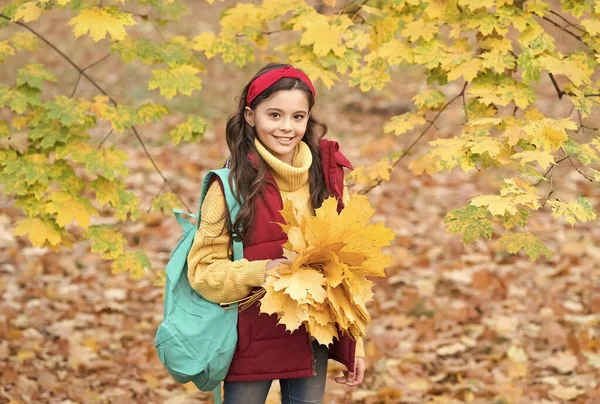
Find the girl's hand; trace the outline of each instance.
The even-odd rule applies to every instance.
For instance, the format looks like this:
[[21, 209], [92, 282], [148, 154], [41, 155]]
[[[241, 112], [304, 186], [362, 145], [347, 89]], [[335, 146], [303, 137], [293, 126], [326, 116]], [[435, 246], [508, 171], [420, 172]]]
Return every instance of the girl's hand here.
[[357, 386], [363, 382], [366, 365], [363, 357], [355, 357], [355, 373], [352, 373], [347, 370], [343, 371], [343, 376], [336, 377], [334, 380], [340, 384], [345, 384], [351, 387]]
[[265, 282], [267, 278], [269, 274], [269, 272], [281, 265], [284, 264], [292, 264], [292, 261], [289, 260], [284, 258], [280, 258], [282, 259], [270, 260], [269, 260], [266, 266], [265, 275]]

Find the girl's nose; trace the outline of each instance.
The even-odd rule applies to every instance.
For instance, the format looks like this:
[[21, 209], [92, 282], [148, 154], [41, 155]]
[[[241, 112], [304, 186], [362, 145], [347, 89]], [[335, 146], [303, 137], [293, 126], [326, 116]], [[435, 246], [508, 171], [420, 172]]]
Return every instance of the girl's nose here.
[[289, 132], [291, 129], [290, 121], [286, 120], [281, 127], [280, 130], [285, 132]]

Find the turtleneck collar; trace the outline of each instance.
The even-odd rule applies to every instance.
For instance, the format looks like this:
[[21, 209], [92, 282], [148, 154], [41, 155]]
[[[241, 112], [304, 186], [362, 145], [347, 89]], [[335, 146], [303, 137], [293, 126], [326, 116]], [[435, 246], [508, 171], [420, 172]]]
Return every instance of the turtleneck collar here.
[[309, 170], [312, 163], [312, 155], [308, 146], [305, 142], [301, 142], [296, 146], [292, 160], [292, 165], [283, 162], [269, 152], [259, 140], [255, 138], [254, 142], [258, 152], [269, 168], [280, 190], [286, 192], [291, 192], [295, 191], [306, 184], [308, 180]]

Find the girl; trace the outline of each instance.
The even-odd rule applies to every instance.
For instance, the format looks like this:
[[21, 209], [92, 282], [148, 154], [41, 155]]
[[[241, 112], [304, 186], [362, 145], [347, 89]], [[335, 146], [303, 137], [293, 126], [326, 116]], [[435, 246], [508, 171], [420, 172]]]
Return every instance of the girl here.
[[[260, 70], [245, 87], [241, 95], [236, 113], [229, 117], [226, 128], [226, 139], [231, 155], [227, 163], [231, 170], [229, 181], [237, 200], [242, 202], [235, 223], [230, 223], [220, 181], [216, 179], [210, 186], [201, 209], [201, 222], [188, 257], [188, 278], [192, 287], [204, 298], [215, 303], [225, 303], [237, 301], [260, 289], [272, 269], [288, 261], [282, 258], [282, 244], [287, 241], [286, 235], [276, 223], [284, 221], [280, 214], [284, 200], [291, 200], [295, 208], [312, 214], [330, 194], [338, 198], [338, 211], [344, 207], [343, 168], [352, 166], [339, 151], [336, 142], [321, 139], [328, 129], [311, 115], [316, 94], [312, 83], [304, 73], [290, 65], [272, 63]], [[343, 364], [349, 369], [335, 381], [350, 386], [362, 383], [365, 367], [362, 341], [354, 341], [346, 334], [340, 333], [331, 346], [321, 345], [308, 334], [304, 326], [291, 333], [278, 323], [277, 315], [259, 314], [259, 302], [255, 302], [238, 315], [238, 343], [224, 385], [224, 403], [229, 404], [264, 404], [273, 379], [279, 379], [283, 403], [321, 403], [324, 394], [329, 357]], [[242, 239], [244, 246], [244, 260], [231, 261], [231, 236]]]

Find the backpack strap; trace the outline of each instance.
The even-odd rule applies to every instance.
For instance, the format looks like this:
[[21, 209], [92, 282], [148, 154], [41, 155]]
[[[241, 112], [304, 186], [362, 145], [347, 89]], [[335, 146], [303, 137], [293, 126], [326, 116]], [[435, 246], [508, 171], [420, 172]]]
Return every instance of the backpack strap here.
[[[198, 217], [199, 219], [201, 216], [201, 208], [212, 179], [213, 175], [217, 175], [221, 183], [226, 203], [230, 216], [231, 223], [234, 223], [240, 208], [240, 206], [234, 196], [232, 190], [229, 185], [230, 168], [222, 168], [221, 169], [211, 170], [205, 176], [202, 187]], [[243, 258], [243, 245], [241, 241], [234, 237], [232, 237], [233, 247], [233, 259], [238, 260]]]

